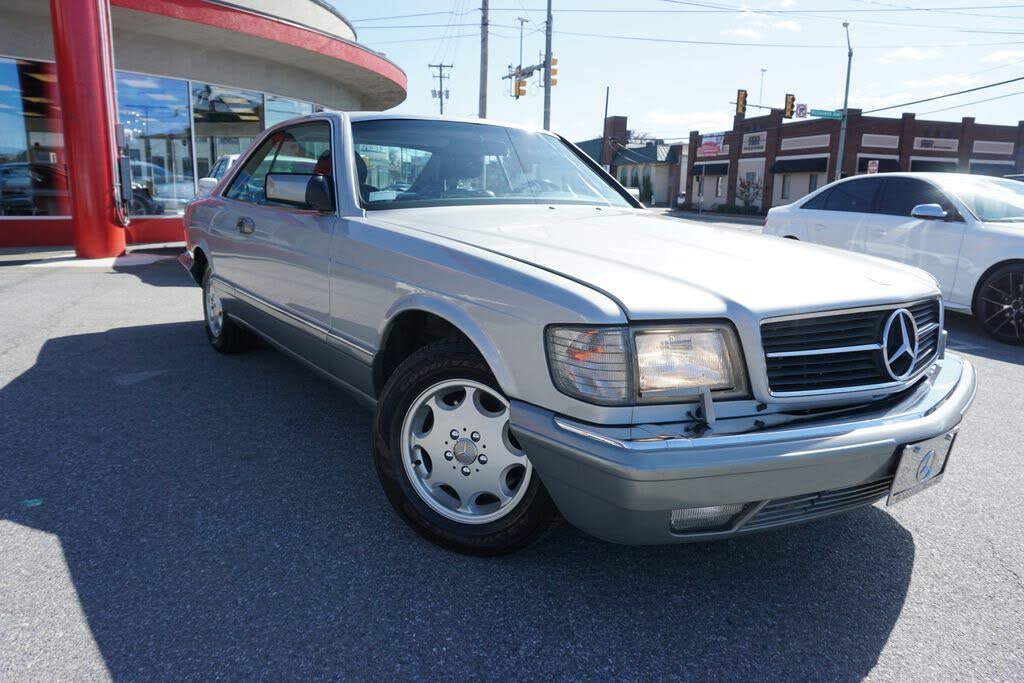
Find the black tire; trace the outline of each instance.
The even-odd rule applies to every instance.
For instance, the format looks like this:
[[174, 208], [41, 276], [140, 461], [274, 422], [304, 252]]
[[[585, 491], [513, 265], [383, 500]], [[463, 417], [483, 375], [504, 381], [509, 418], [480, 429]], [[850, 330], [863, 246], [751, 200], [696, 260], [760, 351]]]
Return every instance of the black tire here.
[[389, 501], [402, 518], [419, 534], [437, 545], [463, 554], [490, 556], [512, 553], [534, 542], [548, 530], [557, 516], [556, 508], [535, 470], [522, 497], [508, 513], [495, 521], [479, 524], [459, 523], [438, 513], [423, 500], [411, 483], [402, 459], [401, 435], [406, 413], [420, 394], [438, 383], [455, 379], [478, 382], [501, 394], [500, 389], [486, 364], [473, 346], [463, 341], [440, 341], [424, 347], [415, 352], [396, 369], [383, 389], [374, 420], [374, 457], [378, 475]]
[[998, 268], [985, 277], [976, 290], [973, 310], [975, 318], [984, 330], [993, 338], [1000, 342], [1017, 345], [1024, 345], [1024, 263], [1013, 263]]
[[208, 267], [204, 273], [202, 285], [204, 318], [204, 327], [208, 341], [214, 349], [221, 353], [228, 354], [238, 353], [247, 350], [251, 347], [254, 340], [252, 333], [228, 316], [223, 313], [219, 330], [215, 330], [216, 326], [211, 324], [210, 315], [210, 308], [207, 304], [207, 298], [210, 292], [212, 270]]

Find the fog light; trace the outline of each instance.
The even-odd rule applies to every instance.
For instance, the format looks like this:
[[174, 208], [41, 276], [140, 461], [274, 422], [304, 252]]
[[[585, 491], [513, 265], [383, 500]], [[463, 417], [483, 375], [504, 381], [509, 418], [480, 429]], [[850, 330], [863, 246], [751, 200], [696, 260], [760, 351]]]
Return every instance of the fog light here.
[[718, 528], [726, 526], [731, 519], [743, 510], [744, 504], [731, 504], [727, 505], [678, 509], [672, 511], [671, 518], [671, 531], [676, 533], [699, 531]]

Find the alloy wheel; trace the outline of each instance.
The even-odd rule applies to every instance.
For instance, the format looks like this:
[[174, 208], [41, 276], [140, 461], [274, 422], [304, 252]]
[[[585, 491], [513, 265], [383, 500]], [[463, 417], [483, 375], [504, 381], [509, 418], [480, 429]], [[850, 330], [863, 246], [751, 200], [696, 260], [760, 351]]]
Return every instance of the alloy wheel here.
[[211, 335], [215, 338], [219, 336], [223, 327], [224, 317], [223, 308], [219, 297], [214, 290], [212, 284], [208, 284], [204, 298], [205, 302], [207, 318], [207, 322]]
[[995, 336], [1008, 339], [1015, 339], [1019, 342], [1024, 341], [1024, 271], [1012, 270], [988, 283], [981, 295], [982, 310], [981, 323]]
[[533, 467], [510, 429], [509, 402], [493, 389], [479, 382], [458, 379], [437, 383], [424, 391], [411, 403], [404, 420], [401, 435], [402, 458], [406, 474], [417, 494], [432, 510], [453, 521], [466, 524], [485, 524], [502, 518], [514, 509], [528, 489]]

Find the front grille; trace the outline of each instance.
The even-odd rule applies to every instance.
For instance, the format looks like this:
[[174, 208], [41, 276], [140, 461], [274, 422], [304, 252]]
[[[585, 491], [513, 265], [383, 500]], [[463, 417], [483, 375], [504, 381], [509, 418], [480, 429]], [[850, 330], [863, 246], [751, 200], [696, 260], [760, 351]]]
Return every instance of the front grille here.
[[798, 496], [771, 500], [741, 527], [741, 531], [760, 529], [817, 518], [873, 503], [887, 495], [892, 484], [893, 476], [855, 486]]
[[937, 298], [905, 305], [766, 322], [761, 327], [769, 387], [773, 394], [778, 395], [860, 388], [894, 383], [885, 365], [882, 335], [889, 317], [900, 308], [906, 308], [914, 318], [918, 332], [918, 357], [914, 364], [912, 377], [932, 362], [937, 354], [941, 331], [942, 313], [941, 303]]

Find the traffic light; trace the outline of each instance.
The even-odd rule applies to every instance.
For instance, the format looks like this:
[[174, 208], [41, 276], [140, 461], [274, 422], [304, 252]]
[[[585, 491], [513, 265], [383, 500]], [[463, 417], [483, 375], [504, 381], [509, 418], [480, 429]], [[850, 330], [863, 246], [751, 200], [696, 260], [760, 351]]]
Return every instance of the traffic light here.
[[736, 114], [745, 114], [747, 98], [748, 94], [746, 90], [742, 89], [737, 90], [736, 105]]
[[557, 69], [558, 62], [557, 58], [552, 57], [549, 65], [548, 73], [549, 85], [553, 86], [557, 85], [557, 81], [558, 67]]
[[521, 79], [517, 79], [514, 83], [514, 97], [517, 98], [522, 97], [526, 95], [527, 81]]
[[785, 99], [785, 104], [783, 112], [783, 118], [788, 119], [792, 119], [794, 114], [795, 104], [795, 94], [786, 94]]

